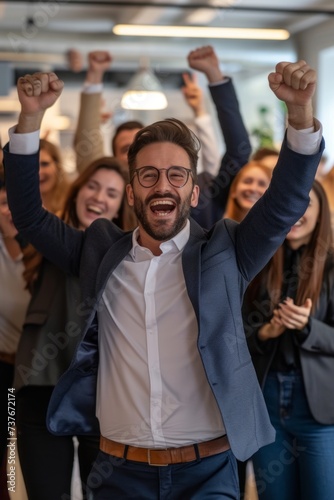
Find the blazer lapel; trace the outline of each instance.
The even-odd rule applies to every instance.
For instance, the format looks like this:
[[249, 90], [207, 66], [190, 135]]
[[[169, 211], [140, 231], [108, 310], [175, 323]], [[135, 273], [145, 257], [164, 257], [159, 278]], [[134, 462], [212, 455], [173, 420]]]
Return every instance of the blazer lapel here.
[[107, 251], [102, 260], [98, 270], [96, 282], [96, 296], [99, 298], [102, 294], [104, 290], [106, 284], [111, 274], [132, 248], [132, 232], [126, 234], [112, 245], [108, 251]]
[[201, 262], [201, 249], [204, 242], [205, 242], [203, 229], [194, 221], [190, 219], [191, 226], [190, 227], [190, 237], [183, 251], [182, 260], [184, 275], [188, 294], [194, 308], [198, 323], [200, 323], [199, 312], [200, 286]]

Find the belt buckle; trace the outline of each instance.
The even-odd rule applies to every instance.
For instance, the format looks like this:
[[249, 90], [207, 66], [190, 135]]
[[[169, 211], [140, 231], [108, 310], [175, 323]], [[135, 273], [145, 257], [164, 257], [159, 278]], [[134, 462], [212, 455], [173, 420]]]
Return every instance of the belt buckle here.
[[168, 463], [166, 464], [156, 464], [151, 462], [151, 450], [149, 449], [147, 450], [148, 456], [148, 463], [151, 467], [152, 466], [164, 467], [169, 465]]

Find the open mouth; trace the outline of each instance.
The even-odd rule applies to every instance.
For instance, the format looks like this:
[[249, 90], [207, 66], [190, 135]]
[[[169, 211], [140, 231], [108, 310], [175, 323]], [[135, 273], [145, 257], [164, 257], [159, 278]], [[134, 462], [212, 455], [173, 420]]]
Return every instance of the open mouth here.
[[244, 197], [246, 200], [247, 201], [253, 203], [257, 202], [260, 197], [259, 195], [247, 194], [245, 194]]
[[103, 213], [102, 209], [94, 205], [88, 205], [87, 207], [87, 211], [94, 214], [95, 215], [101, 215]]
[[166, 216], [170, 214], [175, 210], [176, 206], [176, 204], [171, 200], [157, 200], [155, 201], [154, 201], [150, 204], [150, 208], [153, 213], [158, 216]]

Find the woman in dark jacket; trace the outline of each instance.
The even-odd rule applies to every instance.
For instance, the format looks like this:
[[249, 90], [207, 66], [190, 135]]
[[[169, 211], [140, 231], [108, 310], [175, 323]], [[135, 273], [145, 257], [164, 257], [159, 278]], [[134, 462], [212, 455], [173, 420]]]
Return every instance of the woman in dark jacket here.
[[286, 238], [284, 245], [279, 249], [266, 267], [251, 284], [246, 295], [244, 305], [244, 324], [254, 364], [262, 387], [272, 423], [276, 429], [276, 439], [274, 443], [259, 450], [253, 458], [258, 493], [261, 500], [321, 500], [334, 497], [334, 262], [328, 201], [321, 185], [316, 180], [310, 194], [310, 204], [304, 215], [291, 229]]

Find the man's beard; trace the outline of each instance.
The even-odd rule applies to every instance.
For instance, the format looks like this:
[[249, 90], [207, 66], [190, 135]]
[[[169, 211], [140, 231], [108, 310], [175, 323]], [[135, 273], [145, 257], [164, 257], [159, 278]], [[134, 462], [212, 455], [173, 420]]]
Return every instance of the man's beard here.
[[[185, 225], [189, 217], [191, 206], [191, 201], [192, 193], [182, 202], [174, 196], [169, 195], [167, 196], [155, 195], [148, 199], [144, 202], [138, 198], [135, 198], [134, 203], [134, 210], [138, 219], [146, 233], [157, 241], [166, 241], [171, 239], [181, 231]], [[159, 227], [152, 227], [148, 219], [145, 209], [150, 210], [149, 205], [151, 199], [157, 199], [161, 198], [165, 199], [168, 198], [172, 199], [176, 202], [176, 206], [174, 210], [178, 210], [178, 215], [175, 219], [171, 227], [170, 225], [170, 221], [163, 218], [159, 221]]]

